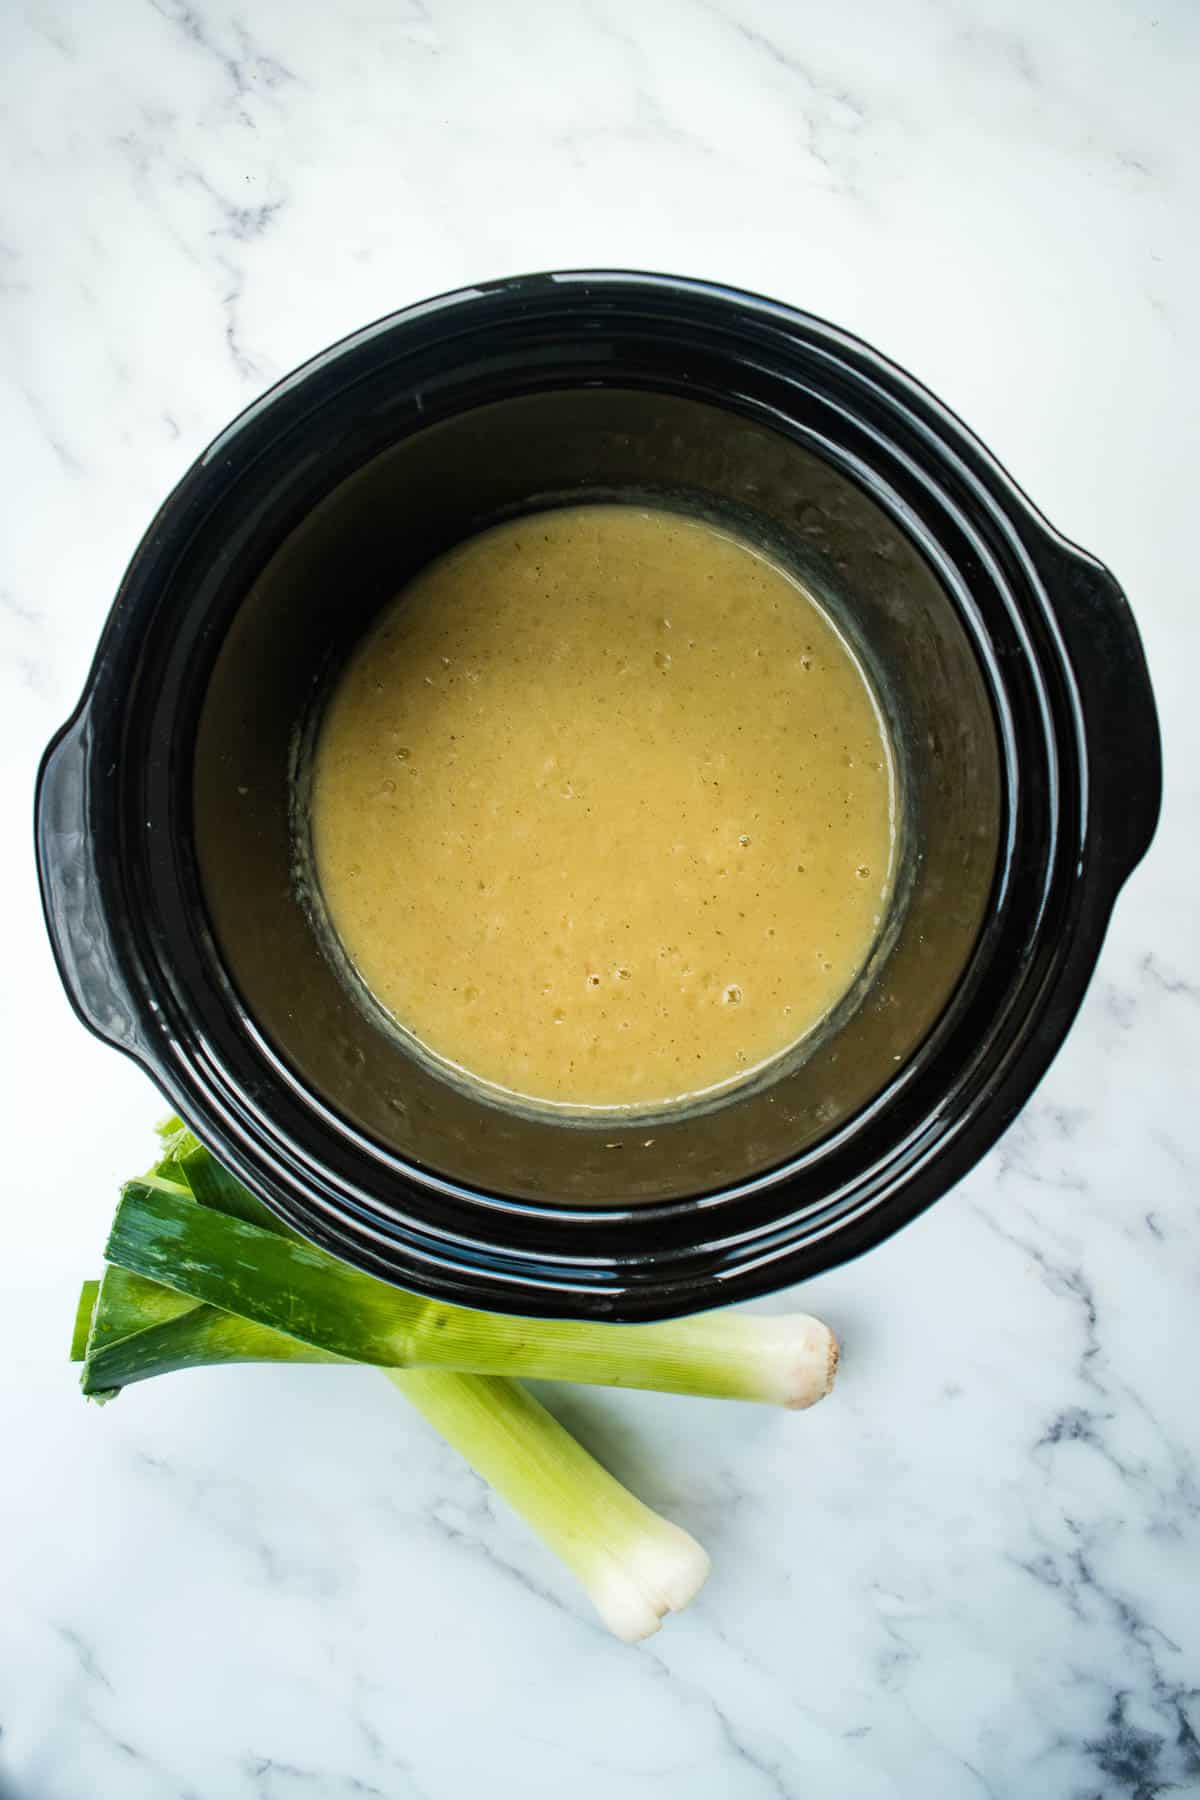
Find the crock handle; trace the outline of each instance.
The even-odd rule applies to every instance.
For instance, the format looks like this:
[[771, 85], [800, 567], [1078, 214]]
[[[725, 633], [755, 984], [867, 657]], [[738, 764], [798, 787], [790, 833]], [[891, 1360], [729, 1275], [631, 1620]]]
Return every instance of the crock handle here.
[[1107, 567], [1068, 544], [1050, 538], [1040, 548], [1039, 561], [1078, 676], [1087, 743], [1088, 795], [1088, 854], [1107, 871], [1114, 895], [1146, 853], [1158, 823], [1162, 794], [1162, 754], [1158, 718], [1147, 663], [1133, 614], [1122, 588]]
[[88, 790], [89, 713], [86, 705], [52, 740], [39, 769], [35, 797], [35, 844], [42, 903], [59, 974], [76, 1013], [95, 1034], [116, 1047], [144, 1060], [144, 1044], [130, 995], [121, 972], [110, 925], [102, 901], [93, 834], [90, 828]]

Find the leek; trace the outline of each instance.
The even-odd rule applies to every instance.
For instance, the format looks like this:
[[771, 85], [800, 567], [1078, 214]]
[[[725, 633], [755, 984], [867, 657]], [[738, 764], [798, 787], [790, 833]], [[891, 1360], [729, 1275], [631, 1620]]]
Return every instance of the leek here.
[[197, 1205], [174, 1182], [152, 1175], [125, 1185], [106, 1252], [110, 1262], [188, 1296], [341, 1358], [388, 1368], [450, 1368], [461, 1372], [540, 1378], [807, 1406], [829, 1391], [836, 1366], [838, 1344], [826, 1326], [804, 1314], [771, 1317], [722, 1312], [661, 1324], [626, 1326], [578, 1321], [530, 1320], [474, 1311], [413, 1295], [351, 1267], [303, 1241]]
[[[709, 1557], [687, 1532], [656, 1514], [621, 1486], [537, 1401], [514, 1383], [497, 1376], [459, 1374], [443, 1369], [387, 1370], [388, 1379], [534, 1530], [581, 1582], [603, 1621], [624, 1641], [637, 1641], [658, 1629], [663, 1614], [686, 1606], [708, 1575]], [[83, 1388], [93, 1399], [108, 1399], [130, 1382], [183, 1368], [241, 1361], [343, 1361], [340, 1356], [176, 1291], [148, 1277], [110, 1263], [101, 1281], [84, 1283], [74, 1325], [71, 1355], [84, 1363]], [[260, 1222], [265, 1236], [292, 1235], [185, 1132], [164, 1136], [164, 1156], [147, 1180], [193, 1210], [198, 1200], [228, 1215]]]
[[604, 1622], [623, 1641], [637, 1641], [656, 1631], [665, 1612], [682, 1610], [702, 1585], [710, 1568], [708, 1554], [686, 1531], [656, 1514], [621, 1485], [520, 1384], [493, 1376], [453, 1375], [438, 1369], [389, 1370], [387, 1376], [427, 1419], [528, 1523], [584, 1585]]

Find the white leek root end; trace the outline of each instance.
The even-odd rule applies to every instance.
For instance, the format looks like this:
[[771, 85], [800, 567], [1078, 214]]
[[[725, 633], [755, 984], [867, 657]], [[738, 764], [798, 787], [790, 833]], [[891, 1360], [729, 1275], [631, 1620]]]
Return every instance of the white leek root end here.
[[796, 1410], [805, 1409], [827, 1395], [832, 1389], [840, 1357], [840, 1343], [830, 1328], [817, 1319], [801, 1314], [780, 1317], [777, 1347], [780, 1386], [779, 1399], [785, 1407]]
[[660, 1521], [656, 1535], [628, 1548], [623, 1558], [609, 1553], [594, 1566], [585, 1584], [596, 1610], [609, 1629], [623, 1642], [639, 1642], [657, 1632], [666, 1613], [682, 1611], [701, 1589], [711, 1569], [710, 1558], [702, 1546], [683, 1529], [667, 1521]]

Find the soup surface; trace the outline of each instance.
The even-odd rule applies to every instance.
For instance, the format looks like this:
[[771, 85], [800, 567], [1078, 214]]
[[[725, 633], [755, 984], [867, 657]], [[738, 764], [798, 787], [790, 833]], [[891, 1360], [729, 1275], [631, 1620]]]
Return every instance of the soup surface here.
[[312, 770], [311, 825], [316, 871], [331, 923], [361, 980], [394, 1019], [434, 1055], [481, 1080], [536, 1101], [578, 1108], [656, 1109], [741, 1080], [806, 1036], [851, 985], [868, 957], [887, 899], [894, 853], [894, 767], [877, 705], [858, 662], [828, 617], [790, 575], [723, 530], [676, 514], [629, 505], [588, 505], [528, 515], [471, 539], [426, 568], [384, 611], [349, 661], [322, 719]]

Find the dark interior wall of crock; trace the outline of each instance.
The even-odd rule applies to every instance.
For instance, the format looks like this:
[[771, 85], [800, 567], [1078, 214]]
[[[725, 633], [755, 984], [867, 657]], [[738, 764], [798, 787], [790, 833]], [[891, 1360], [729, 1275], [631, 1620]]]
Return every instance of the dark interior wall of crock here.
[[[894, 1081], [943, 1009], [968, 960], [989, 898], [1003, 806], [995, 730], [977, 659], [947, 594], [899, 522], [844, 473], [780, 433], [730, 411], [659, 393], [594, 389], [550, 392], [482, 406], [407, 437], [343, 483], [293, 532], [246, 595], [219, 654], [201, 715], [195, 765], [195, 848], [218, 949], [247, 1010], [299, 1076], [353, 1127], [427, 1168], [501, 1193], [579, 1203], [662, 1199], [730, 1184], [774, 1167], [835, 1129]], [[583, 1126], [510, 1113], [448, 1083], [379, 1030], [352, 998], [321, 949], [294, 879], [289, 810], [289, 758], [323, 684], [374, 611], [429, 557], [495, 519], [539, 504], [637, 493], [725, 518], [794, 565], [832, 607], [862, 651], [885, 701], [903, 768], [906, 851], [895, 920], [860, 989], [810, 1054], [710, 1111], [640, 1129]]]

